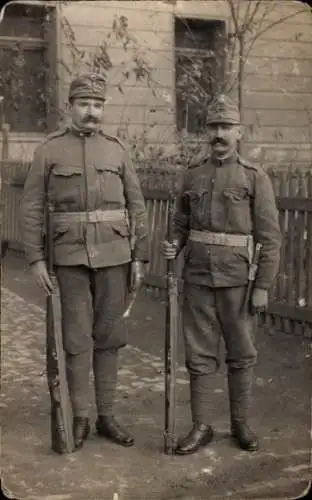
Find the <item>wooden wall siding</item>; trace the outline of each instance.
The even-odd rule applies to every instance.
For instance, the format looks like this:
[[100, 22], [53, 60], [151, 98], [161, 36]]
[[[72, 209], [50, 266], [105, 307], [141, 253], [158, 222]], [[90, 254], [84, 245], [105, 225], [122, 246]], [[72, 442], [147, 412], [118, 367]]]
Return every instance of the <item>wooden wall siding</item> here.
[[[71, 60], [66, 38], [60, 24], [65, 15], [73, 29], [77, 44], [81, 49], [94, 50], [111, 28], [115, 16], [123, 15], [128, 18], [129, 30], [136, 38], [150, 64], [154, 68], [153, 75], [157, 88], [155, 96], [145, 83], [130, 80], [124, 84], [124, 95], [116, 87], [123, 69], [122, 62], [129, 64], [131, 57], [114, 43], [110, 51], [114, 66], [110, 73], [110, 79], [105, 117], [105, 125], [108, 132], [115, 133], [120, 125], [126, 130], [128, 121], [132, 123], [129, 133], [141, 134], [143, 129], [149, 130], [149, 141], [155, 145], [170, 146], [175, 143], [175, 100], [174, 77], [173, 17], [178, 16], [225, 20], [230, 31], [231, 25], [227, 3], [223, 0], [179, 0], [174, 5], [160, 0], [126, 1], [87, 0], [77, 2], [57, 3], [58, 13], [58, 60], [70, 64]], [[284, 15], [293, 15], [282, 24], [278, 24], [261, 36], [250, 53], [246, 67], [246, 80], [244, 84], [245, 104], [244, 122], [249, 127], [244, 140], [244, 153], [262, 163], [269, 155], [270, 161], [269, 166], [277, 162], [283, 164], [292, 162], [298, 165], [312, 157], [311, 139], [312, 91], [312, 17], [309, 12], [293, 16], [304, 4], [293, 0], [280, 0], [277, 7], [271, 12], [268, 22], [274, 22]], [[31, 134], [18, 136], [10, 134], [10, 159], [31, 158], [36, 144], [41, 141], [41, 137], [35, 137]], [[59, 63], [59, 105], [65, 111], [69, 77]], [[148, 113], [152, 107], [157, 112]], [[263, 5], [269, 7], [270, 1]]]
[[[11, 133], [13, 134], [9, 134], [8, 155], [9, 159], [13, 161], [31, 161], [35, 148], [44, 140], [44, 136], [37, 134], [15, 134]], [[0, 133], [0, 158], [2, 154], [2, 139]]]
[[[111, 70], [105, 121], [106, 129], [114, 133], [121, 124], [125, 129], [128, 122], [132, 124], [127, 133], [140, 134], [144, 128], [149, 130], [149, 141], [154, 144], [175, 143], [175, 110], [173, 31], [173, 16], [225, 19], [230, 30], [230, 18], [226, 2], [222, 0], [207, 0], [177, 1], [175, 5], [155, 0], [142, 2], [106, 1], [70, 2], [62, 7], [61, 15], [66, 16], [74, 31], [77, 45], [91, 51], [111, 28], [115, 15], [125, 15], [128, 19], [130, 32], [134, 34], [154, 70], [154, 75], [158, 88], [156, 97], [143, 82], [137, 83], [131, 80], [125, 83], [123, 95], [116, 89], [116, 82], [120, 81], [123, 60], [128, 57], [120, 47], [114, 46], [109, 50], [115, 67]], [[306, 111], [312, 111], [312, 19], [311, 13], [301, 13], [264, 33], [256, 42], [250, 54], [246, 67], [244, 123], [249, 126], [244, 142], [246, 154], [261, 160], [268, 154], [272, 156], [276, 150], [276, 161], [300, 162], [306, 158], [307, 154], [300, 155], [300, 150], [311, 147], [311, 118]], [[278, 5], [270, 14], [269, 23], [276, 21], [285, 15], [294, 15], [304, 4], [291, 0], [281, 0]], [[69, 61], [69, 54], [64, 33], [60, 30], [60, 58]], [[66, 101], [67, 87], [63, 84], [61, 88], [61, 102]], [[154, 114], [147, 111], [153, 107], [158, 109]], [[294, 159], [293, 150], [299, 150], [298, 156]], [[63, 73], [60, 79], [66, 82], [67, 76]], [[271, 4], [267, 2], [264, 8]]]

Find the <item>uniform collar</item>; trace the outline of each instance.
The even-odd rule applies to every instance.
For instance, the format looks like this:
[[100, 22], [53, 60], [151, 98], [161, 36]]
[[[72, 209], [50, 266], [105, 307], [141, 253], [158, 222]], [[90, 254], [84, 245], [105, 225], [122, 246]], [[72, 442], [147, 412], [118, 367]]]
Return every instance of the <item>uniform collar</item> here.
[[211, 155], [211, 160], [213, 164], [217, 166], [221, 166], [231, 164], [236, 162], [238, 157], [238, 154], [236, 150], [231, 154], [231, 155], [223, 159], [220, 159], [216, 157], [212, 156]]
[[99, 131], [99, 129], [92, 131], [88, 131], [81, 129], [77, 127], [71, 123], [69, 127], [74, 136], [79, 137], [91, 137], [97, 135]]

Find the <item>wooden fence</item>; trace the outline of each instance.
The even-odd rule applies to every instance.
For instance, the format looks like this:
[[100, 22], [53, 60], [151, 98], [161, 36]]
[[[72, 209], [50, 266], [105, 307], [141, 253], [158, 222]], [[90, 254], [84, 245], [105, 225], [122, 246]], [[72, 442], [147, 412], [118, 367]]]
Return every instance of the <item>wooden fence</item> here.
[[304, 172], [290, 172], [272, 173], [271, 178], [276, 198], [283, 240], [279, 270], [270, 294], [270, 317], [274, 325], [288, 331], [294, 331], [299, 333], [303, 330], [311, 333], [312, 329], [312, 170]]
[[19, 225], [19, 216], [18, 212], [22, 194], [22, 189], [25, 177], [29, 167], [27, 163], [3, 161], [1, 163], [1, 201], [0, 205], [1, 221], [1, 256], [4, 252], [4, 247], [9, 246], [18, 250], [22, 249], [21, 242], [21, 237]]
[[[296, 171], [274, 172], [270, 173], [279, 212], [280, 224], [283, 236], [280, 265], [277, 277], [270, 291], [270, 306], [268, 314], [263, 315], [262, 320], [269, 327], [273, 326], [290, 333], [303, 334], [311, 337], [312, 333], [312, 170], [306, 171]], [[142, 182], [148, 214], [150, 234], [149, 242], [151, 259], [147, 269], [147, 285], [163, 291], [165, 285], [165, 262], [161, 253], [161, 243], [165, 237], [168, 211], [168, 183], [166, 179], [159, 185], [159, 177], [157, 173], [154, 181]], [[18, 208], [22, 192], [21, 188], [27, 169], [27, 164], [2, 164], [2, 191], [1, 195], [2, 211], [2, 238], [7, 241], [11, 247], [21, 249], [20, 234], [18, 224]], [[183, 261], [182, 254], [178, 263], [178, 270], [182, 271]]]

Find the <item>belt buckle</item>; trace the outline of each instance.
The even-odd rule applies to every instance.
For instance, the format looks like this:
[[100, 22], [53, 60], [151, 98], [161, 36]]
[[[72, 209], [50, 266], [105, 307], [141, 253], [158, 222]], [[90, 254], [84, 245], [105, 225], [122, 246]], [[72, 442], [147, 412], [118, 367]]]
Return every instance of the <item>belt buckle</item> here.
[[88, 222], [93, 223], [99, 222], [98, 221], [98, 212], [96, 211], [91, 211], [90, 213], [89, 211]]
[[226, 242], [226, 235], [223, 233], [215, 233], [213, 236], [213, 240], [214, 244], [219, 245], [224, 245]]
[[214, 246], [216, 243], [216, 235], [217, 234], [213, 233], [211, 235], [212, 239], [211, 242]]
[[227, 235], [223, 233], [221, 233], [220, 236], [220, 240], [219, 240], [221, 245], [226, 245], [227, 243]]

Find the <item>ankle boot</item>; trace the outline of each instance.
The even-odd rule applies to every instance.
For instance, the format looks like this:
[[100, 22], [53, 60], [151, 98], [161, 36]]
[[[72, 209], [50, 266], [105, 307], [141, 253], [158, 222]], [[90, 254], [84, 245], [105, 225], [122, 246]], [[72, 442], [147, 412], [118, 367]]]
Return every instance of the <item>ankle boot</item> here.
[[240, 448], [247, 451], [255, 451], [259, 449], [259, 440], [255, 433], [251, 430], [247, 424], [248, 420], [248, 411], [250, 406], [253, 369], [250, 367], [243, 369], [232, 369], [228, 374], [228, 380], [229, 396], [231, 419], [231, 435]]
[[181, 455], [187, 455], [192, 454], [198, 451], [200, 447], [204, 447], [210, 443], [213, 437], [213, 431], [211, 427], [204, 424], [196, 423], [188, 435], [182, 439], [180, 441], [175, 451], [176, 454]]
[[96, 426], [97, 432], [99, 436], [104, 437], [120, 445], [127, 447], [134, 445], [134, 439], [116, 420], [111, 414], [110, 416], [99, 416], [96, 422]]
[[249, 427], [246, 422], [236, 422], [232, 421], [231, 428], [231, 434], [233, 438], [240, 448], [246, 451], [257, 451], [259, 448], [259, 440], [257, 436]]
[[73, 422], [73, 428], [74, 440], [75, 448], [78, 449], [82, 448], [84, 442], [87, 438], [90, 432], [89, 418], [85, 417], [74, 417]]

